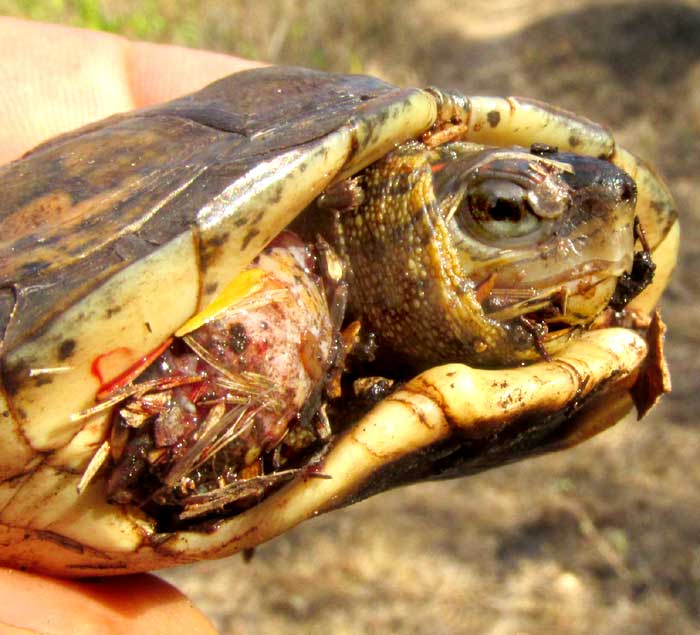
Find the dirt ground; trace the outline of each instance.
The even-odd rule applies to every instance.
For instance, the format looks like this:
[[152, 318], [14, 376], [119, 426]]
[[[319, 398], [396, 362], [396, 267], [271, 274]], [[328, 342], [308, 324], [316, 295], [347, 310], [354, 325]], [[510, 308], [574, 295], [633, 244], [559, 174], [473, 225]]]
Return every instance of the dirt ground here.
[[[162, 574], [188, 594], [226, 634], [413, 633], [515, 635], [542, 633], [614, 635], [689, 634], [700, 632], [700, 380], [699, 344], [700, 292], [700, 2], [621, 2], [528, 0], [416, 1], [377, 8], [376, 22], [365, 18], [356, 24], [359, 3], [348, 4], [346, 20], [336, 28], [351, 31], [357, 57], [339, 57], [300, 45], [285, 17], [297, 10], [282, 2], [266, 48], [241, 48], [217, 39], [217, 48], [279, 61], [312, 65], [319, 59], [335, 70], [362, 69], [401, 83], [433, 84], [472, 93], [524, 95], [553, 102], [613, 127], [619, 142], [651, 161], [667, 177], [681, 211], [683, 244], [680, 264], [664, 302], [664, 316], [669, 325], [668, 350], [675, 391], [643, 422], [628, 421], [574, 450], [529, 461], [459, 481], [425, 484], [394, 491], [307, 523], [259, 549], [249, 564], [239, 557], [187, 567]], [[302, 3], [308, 13], [319, 4], [337, 21], [339, 15], [325, 3]], [[315, 43], [313, 26], [305, 39]]]

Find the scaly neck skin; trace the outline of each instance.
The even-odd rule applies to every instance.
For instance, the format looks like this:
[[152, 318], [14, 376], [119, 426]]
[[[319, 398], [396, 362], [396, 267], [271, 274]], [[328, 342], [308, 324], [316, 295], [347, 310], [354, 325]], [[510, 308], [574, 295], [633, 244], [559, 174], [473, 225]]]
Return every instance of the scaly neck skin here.
[[473, 283], [464, 275], [433, 193], [431, 168], [425, 150], [393, 153], [367, 170], [363, 179], [364, 201], [360, 206], [337, 215], [338, 248], [351, 269], [350, 313], [361, 321], [366, 329], [375, 332], [381, 350], [389, 352], [414, 368], [421, 368], [448, 361], [462, 361], [488, 365], [502, 359], [507, 347], [512, 347], [504, 326], [486, 317], [476, 297]]

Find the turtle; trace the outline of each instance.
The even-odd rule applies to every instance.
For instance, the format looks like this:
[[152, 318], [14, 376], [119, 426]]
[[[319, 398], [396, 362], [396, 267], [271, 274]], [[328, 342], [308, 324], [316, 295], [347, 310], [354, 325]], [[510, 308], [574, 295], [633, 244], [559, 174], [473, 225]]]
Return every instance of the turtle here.
[[[174, 101], [118, 115], [49, 140], [1, 170], [0, 316], [3, 324], [0, 449], [0, 563], [67, 577], [123, 574], [166, 567], [251, 549], [305, 520], [404, 483], [466, 475], [578, 443], [620, 420], [636, 407], [640, 417], [670, 385], [661, 348], [663, 326], [655, 309], [676, 261], [679, 231], [673, 200], [663, 180], [640, 159], [616, 145], [608, 129], [576, 115], [530, 99], [471, 96], [437, 89], [402, 89], [372, 77], [271, 66], [238, 73]], [[263, 408], [293, 411], [280, 431], [265, 427], [266, 445], [246, 445], [239, 472], [204, 471], [220, 483], [216, 492], [188, 491], [187, 505], [173, 516], [172, 508], [187, 487], [202, 487], [186, 471], [214, 461], [215, 451], [170, 450], [169, 434], [183, 423], [181, 412], [163, 404], [203, 383], [197, 372], [181, 370], [194, 359], [220, 380], [244, 382], [235, 434], [218, 438], [217, 452], [255, 424]], [[273, 306], [285, 321], [312, 312], [290, 355], [310, 385], [286, 403], [281, 390], [252, 412], [250, 394], [272, 394], [260, 369], [231, 374], [220, 360], [242, 360], [254, 339], [253, 327], [236, 317], [242, 309]], [[142, 502], [144, 466], [165, 457], [177, 456], [158, 472], [162, 481]], [[214, 390], [203, 426], [223, 427], [223, 397]], [[451, 210], [421, 225], [415, 220], [440, 203]], [[145, 420], [162, 439], [143, 450]], [[255, 341], [269, 352], [280, 352], [266, 334]], [[151, 369], [180, 368], [174, 380]], [[269, 320], [256, 313], [257, 329], [267, 332]], [[225, 335], [224, 358], [211, 353]]]

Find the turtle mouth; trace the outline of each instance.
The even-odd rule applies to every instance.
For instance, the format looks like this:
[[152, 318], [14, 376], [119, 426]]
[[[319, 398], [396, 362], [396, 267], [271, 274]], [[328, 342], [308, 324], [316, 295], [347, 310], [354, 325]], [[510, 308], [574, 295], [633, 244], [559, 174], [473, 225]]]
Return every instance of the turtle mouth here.
[[482, 301], [484, 312], [489, 318], [502, 322], [524, 317], [548, 323], [551, 330], [588, 322], [607, 306], [620, 279], [625, 270], [622, 262], [613, 263], [609, 261], [590, 261], [556, 275], [525, 284], [501, 286], [496, 282]]

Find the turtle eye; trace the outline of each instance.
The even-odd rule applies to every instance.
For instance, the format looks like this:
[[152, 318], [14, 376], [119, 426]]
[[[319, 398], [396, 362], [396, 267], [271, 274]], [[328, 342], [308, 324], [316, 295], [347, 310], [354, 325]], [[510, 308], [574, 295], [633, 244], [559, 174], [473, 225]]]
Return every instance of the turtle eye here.
[[510, 239], [528, 236], [540, 228], [541, 221], [532, 209], [527, 190], [515, 183], [501, 179], [489, 179], [476, 183], [469, 188], [455, 213], [456, 220], [464, 231], [489, 239]]

